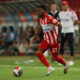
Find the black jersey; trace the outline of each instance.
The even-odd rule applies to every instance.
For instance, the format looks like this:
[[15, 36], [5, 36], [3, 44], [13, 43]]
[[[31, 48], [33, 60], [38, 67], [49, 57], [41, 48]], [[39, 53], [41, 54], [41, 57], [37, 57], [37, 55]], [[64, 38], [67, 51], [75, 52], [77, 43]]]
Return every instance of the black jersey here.
[[56, 20], [60, 21], [59, 16], [59, 11], [54, 12], [56, 13], [49, 12], [49, 14], [55, 18]]

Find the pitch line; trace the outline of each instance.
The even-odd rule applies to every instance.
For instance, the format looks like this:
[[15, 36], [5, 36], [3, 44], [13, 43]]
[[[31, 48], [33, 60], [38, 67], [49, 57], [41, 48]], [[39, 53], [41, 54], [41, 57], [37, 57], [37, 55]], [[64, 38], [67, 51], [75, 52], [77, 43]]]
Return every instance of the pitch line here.
[[[45, 68], [46, 70], [46, 67], [37, 67], [27, 66], [23, 66], [21, 67], [32, 68]], [[17, 66], [11, 65], [0, 65], [0, 67], [15, 67]], [[69, 70], [71, 70], [80, 71], [80, 68], [69, 68]], [[54, 67], [55, 69], [60, 70], [64, 69], [65, 68]]]

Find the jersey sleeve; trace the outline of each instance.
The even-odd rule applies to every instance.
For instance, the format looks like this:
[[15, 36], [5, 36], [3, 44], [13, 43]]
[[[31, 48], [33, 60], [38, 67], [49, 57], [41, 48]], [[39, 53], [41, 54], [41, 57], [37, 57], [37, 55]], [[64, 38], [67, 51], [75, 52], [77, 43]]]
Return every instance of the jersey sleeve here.
[[59, 23], [54, 17], [49, 15], [49, 19], [50, 23], [54, 24], [56, 27]]
[[72, 19], [73, 21], [78, 20], [78, 18], [75, 12], [73, 10], [72, 15]]

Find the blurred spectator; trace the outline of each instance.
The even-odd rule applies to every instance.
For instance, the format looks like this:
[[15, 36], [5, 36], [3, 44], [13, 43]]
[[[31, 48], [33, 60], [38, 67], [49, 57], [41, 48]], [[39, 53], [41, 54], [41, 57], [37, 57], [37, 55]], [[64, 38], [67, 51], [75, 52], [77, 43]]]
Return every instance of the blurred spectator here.
[[9, 27], [8, 36], [7, 44], [8, 46], [12, 44], [13, 44], [14, 40], [14, 30], [13, 26], [11, 26]]
[[6, 26], [5, 26], [3, 27], [2, 27], [0, 35], [0, 39], [1, 43], [0, 41], [1, 45], [1, 48], [6, 48], [7, 47], [7, 43], [8, 35]]
[[31, 40], [29, 39], [34, 36], [34, 31], [33, 27], [29, 26], [26, 28], [25, 35], [26, 39], [27, 39]]
[[[23, 30], [23, 29], [22, 25], [21, 27], [17, 27], [17, 29], [14, 28], [16, 27], [10, 26], [8, 29], [4, 26], [1, 31], [0, 34], [0, 46], [1, 50], [2, 48], [6, 49], [4, 51], [4, 53], [10, 54], [10, 52], [13, 52], [11, 54], [17, 54], [15, 53], [19, 54], [17, 53], [22, 54], [34, 54], [37, 49], [37, 47], [40, 42], [42, 40], [43, 32], [39, 34], [36, 38], [35, 40], [35, 36], [34, 38], [36, 31], [37, 33], [37, 26], [35, 29], [31, 26], [29, 26], [25, 29], [27, 30]], [[35, 45], [36, 47], [34, 47]]]
[[17, 42], [21, 42], [24, 37], [24, 33], [22, 25], [21, 27], [19, 27], [17, 32], [16, 39]]

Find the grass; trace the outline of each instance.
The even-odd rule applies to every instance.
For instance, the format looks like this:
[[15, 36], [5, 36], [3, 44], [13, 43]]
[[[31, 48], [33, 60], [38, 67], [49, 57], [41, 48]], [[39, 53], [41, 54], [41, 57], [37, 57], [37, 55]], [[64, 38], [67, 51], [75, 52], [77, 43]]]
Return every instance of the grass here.
[[[51, 62], [51, 57], [47, 57], [47, 59], [51, 65], [55, 67], [56, 69], [51, 75], [47, 77], [48, 76], [45, 76], [47, 72], [47, 68], [42, 64], [40, 62], [37, 58], [38, 57], [33, 56], [35, 57], [31, 56], [10, 56], [12, 57], [6, 56], [8, 57], [0, 57], [0, 80], [80, 80], [80, 57], [75, 57], [75, 65], [70, 67], [69, 66], [69, 70], [68, 74], [64, 75], [63, 72], [63, 68], [65, 67], [61, 66], [60, 66], [56, 63], [58, 62], [52, 63]], [[17, 66], [21, 66], [23, 70], [23, 74], [22, 76], [18, 78], [14, 76], [13, 77], [12, 70]], [[28, 61], [29, 60], [33, 60], [33, 63], [30, 63], [24, 64], [24, 61]], [[67, 62], [69, 59], [69, 57], [66, 57]], [[19, 64], [15, 64], [16, 61], [20, 63]]]

